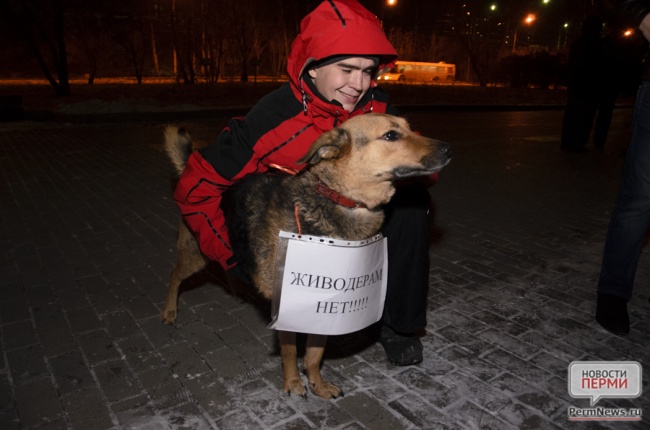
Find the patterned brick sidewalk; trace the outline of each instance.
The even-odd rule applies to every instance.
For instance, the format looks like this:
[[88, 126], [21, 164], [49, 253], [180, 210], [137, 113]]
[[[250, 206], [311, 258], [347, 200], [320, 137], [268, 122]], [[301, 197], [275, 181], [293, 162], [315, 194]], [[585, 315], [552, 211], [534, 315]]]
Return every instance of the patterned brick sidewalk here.
[[[369, 330], [330, 339], [322, 373], [344, 389], [345, 397], [332, 401], [288, 397], [281, 393], [281, 368], [266, 306], [253, 299], [239, 301], [222, 288], [218, 270], [200, 276], [181, 293], [179, 319], [175, 327], [162, 324], [159, 318], [169, 274], [174, 262], [178, 212], [171, 199], [173, 171], [161, 149], [162, 124], [154, 122], [96, 124], [17, 123], [0, 125], [0, 334], [0, 428], [5, 429], [478, 429], [587, 429], [646, 428], [647, 422], [576, 422], [566, 419], [569, 406], [588, 408], [588, 399], [573, 399], [567, 391], [567, 368], [572, 361], [627, 360], [650, 364], [650, 255], [643, 253], [631, 306], [632, 333], [624, 338], [610, 335], [594, 324], [595, 286], [608, 219], [620, 179], [631, 109], [617, 110], [607, 150], [572, 156], [558, 151], [560, 111], [541, 113], [527, 112], [413, 113], [412, 122], [422, 133], [454, 142], [455, 158], [434, 190], [436, 235], [431, 247], [432, 270], [427, 332], [423, 339], [426, 359], [421, 365], [401, 368], [390, 365]], [[601, 399], [597, 406], [650, 410], [649, 377], [644, 372], [642, 396], [634, 399]], [[223, 121], [190, 123], [196, 138], [214, 138]]]

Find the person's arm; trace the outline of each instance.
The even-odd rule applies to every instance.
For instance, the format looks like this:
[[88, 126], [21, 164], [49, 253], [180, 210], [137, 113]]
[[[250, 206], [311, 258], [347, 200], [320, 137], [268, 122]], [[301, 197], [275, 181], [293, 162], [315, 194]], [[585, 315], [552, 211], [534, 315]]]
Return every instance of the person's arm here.
[[229, 122], [229, 126], [221, 132], [216, 141], [207, 147], [194, 152], [190, 157], [180, 178], [173, 197], [181, 211], [184, 221], [196, 238], [201, 250], [207, 257], [220, 263], [223, 268], [230, 269], [236, 264], [230, 244], [224, 213], [221, 207], [223, 194], [235, 183], [251, 173], [262, 173], [267, 167], [261, 164], [253, 149], [257, 141], [257, 135], [250, 135], [251, 122], [258, 123], [257, 118], [249, 114], [248, 119], [234, 118]]
[[[276, 154], [275, 146], [287, 139], [285, 134], [292, 136], [296, 133], [291, 129], [284, 134], [271, 132], [280, 124], [284, 124], [294, 111], [301, 113], [302, 105], [293, 97], [288, 86], [281, 90], [271, 93], [258, 102], [244, 118], [239, 117], [231, 119], [227, 128], [222, 131], [216, 142], [192, 154], [182, 174], [173, 197], [181, 210], [184, 220], [197, 239], [202, 252], [211, 259], [217, 261], [227, 270], [235, 265], [223, 211], [221, 207], [223, 194], [235, 183], [250, 174], [262, 173], [268, 170], [267, 162], [272, 162], [272, 157], [268, 157], [269, 153]], [[264, 162], [259, 158], [267, 154]]]
[[232, 260], [233, 255], [228, 236], [223, 212], [221, 208], [222, 195], [234, 182], [224, 178], [215, 171], [211, 164], [207, 162], [199, 152], [195, 151], [190, 157], [180, 178], [174, 194], [174, 199], [179, 207], [185, 222], [196, 238], [202, 252], [211, 259], [216, 261], [227, 270], [236, 263]]
[[650, 13], [646, 14], [639, 27], [646, 40], [650, 42]]

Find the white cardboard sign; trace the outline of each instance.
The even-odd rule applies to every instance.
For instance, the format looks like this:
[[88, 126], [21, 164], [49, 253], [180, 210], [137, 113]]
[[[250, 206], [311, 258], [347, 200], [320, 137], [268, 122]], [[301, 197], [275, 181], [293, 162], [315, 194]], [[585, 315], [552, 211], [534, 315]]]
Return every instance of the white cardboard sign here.
[[348, 241], [323, 237], [309, 236], [281, 231], [279, 235], [280, 243], [278, 249], [272, 306], [272, 321], [268, 328], [286, 331], [327, 335], [340, 335], [360, 330], [378, 321], [382, 317], [387, 283], [387, 240], [380, 234], [362, 241]]

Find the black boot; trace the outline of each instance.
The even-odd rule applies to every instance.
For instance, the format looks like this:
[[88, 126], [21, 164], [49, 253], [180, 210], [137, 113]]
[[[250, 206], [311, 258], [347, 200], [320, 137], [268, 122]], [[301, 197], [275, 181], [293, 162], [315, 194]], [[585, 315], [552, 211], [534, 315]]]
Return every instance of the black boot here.
[[393, 364], [399, 366], [406, 366], [418, 364], [423, 361], [423, 347], [421, 342], [416, 336], [397, 333], [386, 325], [382, 324], [380, 331], [379, 340], [385, 351], [388, 359]]
[[627, 335], [629, 332], [629, 317], [627, 309], [627, 299], [606, 294], [600, 294], [599, 292], [597, 300], [596, 320], [603, 328], [612, 333], [618, 335]]

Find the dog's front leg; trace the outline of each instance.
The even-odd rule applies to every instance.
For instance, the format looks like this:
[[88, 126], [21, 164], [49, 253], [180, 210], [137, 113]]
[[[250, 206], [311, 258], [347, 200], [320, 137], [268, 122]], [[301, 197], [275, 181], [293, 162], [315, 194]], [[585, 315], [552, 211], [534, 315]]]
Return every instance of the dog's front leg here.
[[309, 334], [307, 340], [307, 344], [304, 362], [309, 384], [313, 392], [317, 395], [325, 399], [337, 398], [343, 394], [342, 390], [334, 384], [323, 381], [321, 374], [321, 365], [327, 337], [323, 335]]
[[284, 384], [283, 390], [290, 395], [306, 396], [307, 391], [300, 377], [297, 365], [297, 357], [296, 334], [295, 332], [278, 331], [278, 335], [284, 378], [283, 376]]

